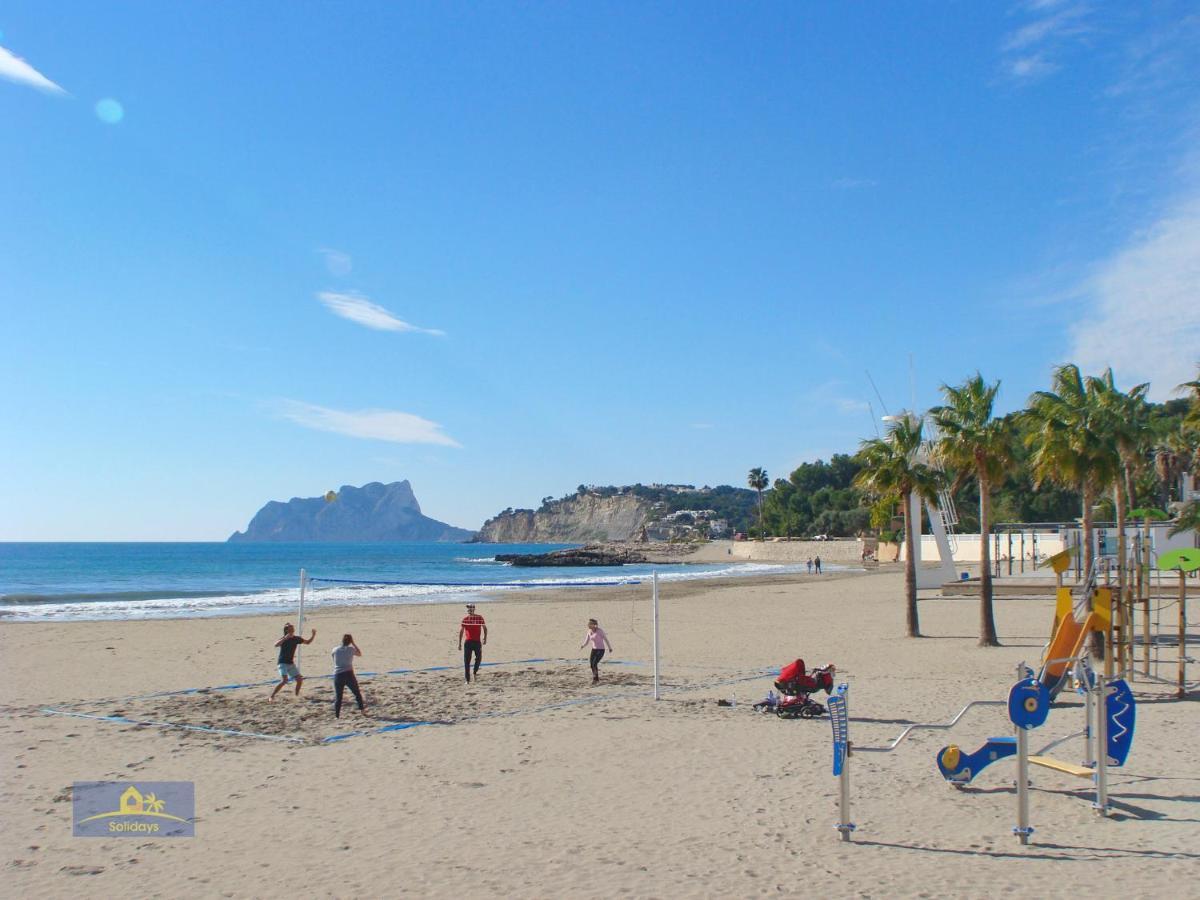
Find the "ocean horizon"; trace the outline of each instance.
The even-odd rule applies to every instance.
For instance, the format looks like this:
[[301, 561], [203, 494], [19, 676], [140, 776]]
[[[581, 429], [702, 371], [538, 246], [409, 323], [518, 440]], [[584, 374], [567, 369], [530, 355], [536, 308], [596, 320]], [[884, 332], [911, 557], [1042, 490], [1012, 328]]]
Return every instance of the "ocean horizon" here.
[[470, 599], [484, 601], [506, 591], [553, 586], [567, 588], [647, 580], [656, 570], [663, 581], [800, 572], [804, 566], [781, 564], [645, 564], [599, 567], [520, 568], [494, 560], [497, 554], [546, 552], [578, 544], [367, 543], [83, 542], [0, 542], [0, 617], [7, 621], [89, 621], [181, 618], [284, 613], [296, 608], [302, 568], [311, 580], [305, 607], [439, 603]]

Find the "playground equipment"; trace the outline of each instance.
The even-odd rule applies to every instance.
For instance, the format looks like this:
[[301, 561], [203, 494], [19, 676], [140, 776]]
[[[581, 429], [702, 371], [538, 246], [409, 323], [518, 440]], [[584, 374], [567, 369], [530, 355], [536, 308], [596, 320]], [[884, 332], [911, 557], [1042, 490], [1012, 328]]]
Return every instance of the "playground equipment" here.
[[1186, 575], [1200, 570], [1200, 550], [1184, 549], [1176, 549], [1163, 554], [1159, 557], [1158, 566], [1160, 571], [1178, 571], [1178, 660], [1176, 698], [1183, 698], [1187, 693], [1186, 665], [1190, 658], [1186, 654], [1186, 631], [1187, 623], [1186, 612], [1187, 584]]
[[[1108, 808], [1108, 768], [1123, 766], [1131, 749], [1136, 717], [1136, 703], [1128, 684], [1120, 679], [1108, 681], [1094, 674], [1085, 656], [1070, 661], [1077, 691], [1085, 698], [1085, 726], [1082, 730], [1053, 741], [1032, 755], [1028, 749], [1028, 733], [1044, 724], [1049, 714], [1051, 694], [1047, 684], [1022, 664], [1018, 669], [1019, 680], [1010, 690], [1007, 706], [1009, 718], [1015, 729], [1015, 736], [989, 738], [979, 750], [966, 755], [954, 744], [941, 749], [936, 758], [938, 769], [947, 781], [959, 788], [969, 783], [986, 767], [1000, 759], [1017, 755], [1018, 824], [1014, 831], [1025, 845], [1033, 831], [1029, 823], [1028, 801], [1029, 763], [1095, 782], [1096, 798], [1092, 806], [1101, 815], [1106, 815]], [[1079, 765], [1047, 756], [1050, 750], [1082, 735], [1085, 745], [1085, 761]]]
[[946, 730], [954, 727], [970, 709], [981, 706], [992, 706], [1003, 705], [1004, 701], [973, 701], [962, 708], [948, 723], [916, 723], [906, 726], [888, 746], [880, 747], [852, 746], [849, 737], [848, 684], [840, 683], [827, 703], [833, 730], [833, 774], [839, 778], [840, 792], [839, 808], [841, 821], [836, 826], [844, 841], [849, 841], [856, 827], [850, 820], [850, 797], [849, 764], [852, 753], [891, 753], [913, 732], [919, 730]]
[[1049, 692], [1050, 698], [1055, 698], [1069, 678], [1070, 662], [1080, 657], [1092, 632], [1108, 633], [1112, 616], [1112, 591], [1107, 588], [1094, 588], [1089, 585], [1082, 593], [1081, 603], [1075, 604], [1071, 589], [1067, 587], [1058, 587], [1056, 594], [1056, 606], [1055, 625], [1051, 640], [1046, 649], [1039, 679]]
[[[1031, 764], [1082, 777], [1092, 778], [1097, 788], [1093, 807], [1102, 816], [1108, 813], [1107, 769], [1125, 763], [1131, 747], [1137, 707], [1128, 685], [1122, 680], [1108, 681], [1094, 674], [1084, 656], [1060, 662], [1073, 663], [1079, 692], [1085, 696], [1086, 724], [1083, 730], [1051, 742], [1035, 754], [1029, 754], [1028, 733], [1044, 724], [1051, 708], [1050, 688], [1023, 663], [1018, 666], [1018, 681], [1011, 687], [1007, 701], [973, 701], [962, 708], [950, 721], [943, 723], [915, 723], [906, 727], [890, 744], [880, 747], [855, 747], [849, 737], [848, 684], [839, 684], [828, 703], [833, 733], [833, 774], [839, 778], [839, 821], [835, 827], [847, 842], [856, 828], [850, 817], [850, 763], [853, 753], [892, 753], [914, 730], [950, 730], [971, 709], [978, 706], [1006, 706], [1015, 736], [989, 738], [979, 750], [966, 754], [955, 744], [942, 748], [935, 759], [942, 776], [958, 788], [968, 783], [992, 763], [1014, 755], [1017, 759], [1017, 825], [1012, 829], [1024, 846], [1033, 832], [1029, 815], [1029, 768]], [[1045, 755], [1051, 750], [1075, 737], [1084, 736], [1087, 756], [1084, 765], [1077, 765]]]

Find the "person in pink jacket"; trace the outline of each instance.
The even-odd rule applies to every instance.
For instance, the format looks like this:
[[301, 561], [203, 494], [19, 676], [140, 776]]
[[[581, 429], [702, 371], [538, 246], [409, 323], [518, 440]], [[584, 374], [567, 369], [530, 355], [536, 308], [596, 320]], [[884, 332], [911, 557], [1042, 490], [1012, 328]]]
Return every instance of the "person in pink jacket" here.
[[597, 620], [593, 618], [588, 620], [587, 631], [580, 649], [590, 646], [591, 650], [589, 663], [593, 675], [592, 684], [598, 683], [600, 679], [598, 665], [605, 654], [605, 648], [612, 653], [612, 648], [603, 629], [599, 627]]

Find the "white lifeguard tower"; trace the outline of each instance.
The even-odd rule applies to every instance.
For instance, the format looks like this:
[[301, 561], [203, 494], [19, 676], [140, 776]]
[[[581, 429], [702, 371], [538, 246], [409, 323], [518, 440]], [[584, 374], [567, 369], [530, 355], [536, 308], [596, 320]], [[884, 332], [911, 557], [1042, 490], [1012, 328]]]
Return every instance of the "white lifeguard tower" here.
[[[944, 486], [938, 493], [937, 502], [924, 500], [915, 493], [910, 496], [908, 513], [913, 523], [914, 539], [912, 547], [906, 547], [904, 552], [913, 553], [916, 569], [916, 585], [918, 590], [937, 588], [946, 583], [956, 581], [958, 577], [954, 557], [957, 545], [954, 527], [959, 522], [951, 493]], [[936, 440], [936, 426], [930, 417], [909, 411], [904, 411], [898, 415], [883, 416], [883, 422], [893, 422], [906, 418], [911, 422], [923, 421], [926, 437], [914, 455], [914, 460], [939, 471], [945, 471], [932, 450]], [[923, 519], [926, 515], [939, 552], [939, 566], [922, 566], [922, 549]], [[922, 516], [922, 506], [926, 514]]]

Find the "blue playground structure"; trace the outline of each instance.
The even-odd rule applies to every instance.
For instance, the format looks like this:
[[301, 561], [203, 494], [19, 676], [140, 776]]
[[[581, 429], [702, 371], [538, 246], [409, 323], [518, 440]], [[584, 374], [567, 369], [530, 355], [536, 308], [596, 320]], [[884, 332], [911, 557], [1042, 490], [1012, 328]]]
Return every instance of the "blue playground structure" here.
[[[947, 723], [916, 723], [907, 727], [886, 747], [858, 747], [849, 738], [848, 684], [839, 684], [828, 704], [833, 730], [833, 773], [840, 781], [838, 830], [847, 842], [856, 827], [850, 820], [849, 768], [853, 754], [864, 752], [891, 752], [915, 729], [950, 729], [973, 707], [983, 705], [1005, 705], [1015, 735], [989, 738], [977, 751], [966, 753], [954, 743], [941, 749], [935, 758], [938, 769], [944, 779], [960, 789], [993, 763], [1009, 757], [1017, 757], [1017, 824], [1013, 831], [1025, 846], [1034, 830], [1029, 821], [1029, 764], [1092, 780], [1097, 794], [1092, 807], [1103, 817], [1108, 811], [1107, 769], [1124, 765], [1132, 745], [1136, 719], [1136, 702], [1127, 683], [1122, 679], [1107, 681], [1094, 673], [1085, 655], [1067, 660], [1077, 692], [1083, 696], [1086, 720], [1083, 730], [1052, 741], [1035, 754], [1029, 754], [1028, 735], [1046, 723], [1051, 707], [1051, 691], [1045, 679], [1023, 664], [1018, 665], [1018, 680], [1010, 689], [1007, 701], [973, 701]], [[1081, 735], [1085, 740], [1085, 763], [1078, 765], [1045, 755], [1054, 748]]]

